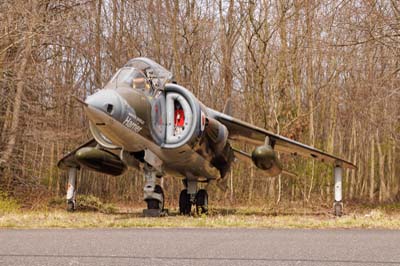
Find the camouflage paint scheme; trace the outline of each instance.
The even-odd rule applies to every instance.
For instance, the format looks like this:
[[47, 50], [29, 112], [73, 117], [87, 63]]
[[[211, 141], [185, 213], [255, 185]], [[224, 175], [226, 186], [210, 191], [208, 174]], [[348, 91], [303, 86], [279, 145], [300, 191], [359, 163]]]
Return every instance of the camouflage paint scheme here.
[[[282, 169], [275, 152], [282, 152], [314, 159], [346, 168], [356, 169], [355, 165], [348, 161], [301, 143], [297, 142], [229, 116], [228, 106], [224, 113], [206, 107], [188, 90], [172, 81], [172, 74], [156, 63], [146, 58], [135, 58], [122, 67], [105, 87], [83, 101], [78, 99], [90, 121], [90, 128], [94, 138], [63, 157], [57, 165], [61, 168], [79, 168], [83, 166], [96, 171], [116, 175], [122, 174], [128, 167], [143, 169], [145, 164], [155, 167], [159, 176], [168, 174], [191, 180], [203, 181], [220, 180], [224, 178], [235, 158], [252, 162], [271, 176], [275, 176], [281, 173]], [[176, 108], [186, 108], [185, 128], [178, 128], [173, 125], [172, 114]], [[254, 153], [248, 154], [231, 146], [231, 141], [241, 141], [255, 145]]]

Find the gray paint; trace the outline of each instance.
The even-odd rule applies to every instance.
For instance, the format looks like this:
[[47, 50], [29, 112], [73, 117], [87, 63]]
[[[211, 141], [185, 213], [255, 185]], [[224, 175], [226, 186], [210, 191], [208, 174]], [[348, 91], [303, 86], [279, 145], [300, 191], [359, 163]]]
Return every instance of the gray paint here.
[[[361, 229], [314, 230], [282, 229], [278, 230], [264, 229], [224, 229], [184, 228], [136, 229], [48, 229], [42, 230], [0, 230], [0, 265], [53, 265], [140, 265], [144, 266], [157, 265], [175, 265], [179, 266], [188, 265], [204, 266], [219, 265], [234, 265], [315, 266], [348, 266], [363, 265], [367, 266], [400, 265], [400, 231], [392, 230], [365, 230]], [[121, 219], [132, 219], [131, 215], [121, 216]]]

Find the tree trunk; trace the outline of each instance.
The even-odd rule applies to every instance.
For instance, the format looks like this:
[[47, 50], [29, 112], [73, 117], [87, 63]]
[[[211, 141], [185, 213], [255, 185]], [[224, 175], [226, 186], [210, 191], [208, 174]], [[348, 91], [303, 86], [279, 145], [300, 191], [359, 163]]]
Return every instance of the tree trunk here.
[[17, 74], [17, 80], [16, 91], [13, 104], [13, 109], [12, 114], [8, 140], [5, 147], [0, 159], [0, 179], [3, 175], [3, 171], [7, 166], [9, 164], [9, 160], [13, 152], [16, 142], [17, 136], [20, 131], [19, 125], [20, 119], [20, 115], [22, 99], [23, 92], [26, 79], [24, 77], [26, 70], [28, 60], [31, 53], [31, 42], [30, 31], [25, 33], [24, 40], [24, 48], [21, 59], [20, 63], [20, 67]]
[[252, 164], [250, 167], [250, 172], [249, 189], [248, 200], [248, 204], [251, 204], [251, 202], [253, 198], [254, 179], [254, 167]]
[[386, 197], [387, 189], [385, 179], [385, 159], [386, 157], [382, 150], [381, 144], [379, 142], [378, 134], [376, 134], [376, 138], [378, 154], [379, 170], [379, 181], [380, 179], [379, 185], [380, 183], [379, 190], [379, 201], [380, 203], [384, 202], [387, 198]]
[[96, 29], [95, 52], [95, 85], [96, 89], [100, 89], [102, 86], [102, 77], [101, 79], [102, 71], [101, 48], [102, 30], [101, 24], [102, 4], [102, 0], [98, 0], [97, 3], [97, 8], [95, 24]]
[[370, 143], [371, 149], [370, 156], [371, 160], [370, 173], [370, 186], [369, 195], [369, 199], [372, 203], [374, 201], [375, 183], [375, 141], [373, 137], [371, 140], [371, 145]]
[[[308, 100], [309, 116], [309, 137], [308, 144], [314, 147], [315, 143], [315, 139], [314, 116], [314, 98], [313, 75], [313, 44], [312, 35], [313, 29], [312, 25], [313, 19], [313, 0], [306, 0], [306, 36], [307, 40], [306, 61], [306, 80], [307, 78], [306, 87]], [[308, 190], [308, 194], [306, 200], [308, 202], [310, 198], [314, 183], [315, 173], [315, 161], [311, 160], [309, 163], [311, 169], [310, 178], [310, 186]]]

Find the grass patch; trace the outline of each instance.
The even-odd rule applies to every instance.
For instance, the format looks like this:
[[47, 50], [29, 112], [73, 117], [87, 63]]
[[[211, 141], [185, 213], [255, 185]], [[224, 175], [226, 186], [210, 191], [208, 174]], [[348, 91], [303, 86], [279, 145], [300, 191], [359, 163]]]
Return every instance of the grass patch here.
[[17, 201], [12, 198], [6, 193], [0, 190], [0, 215], [2, 215], [13, 212], [18, 212], [20, 208], [20, 206], [17, 202]]
[[30, 209], [23, 208], [13, 199], [4, 193], [0, 193], [0, 228], [123, 228], [146, 227], [177, 227], [181, 228], [188, 227], [223, 228], [293, 228], [316, 229], [343, 228], [367, 228], [400, 229], [400, 206], [396, 204], [377, 206], [368, 206], [357, 204], [345, 204], [345, 216], [338, 218], [333, 216], [331, 206], [324, 204], [316, 204], [309, 206], [295, 203], [291, 204], [267, 205], [247, 207], [248, 206], [211, 207], [208, 215], [203, 215], [191, 217], [178, 215], [177, 209], [172, 209], [167, 217], [155, 218], [148, 218], [142, 217], [142, 208], [133, 208], [129, 205], [120, 204], [118, 209], [114, 204], [104, 203], [98, 197], [83, 195], [78, 196], [78, 211], [71, 213], [65, 211], [66, 203], [65, 198], [53, 198], [46, 202], [42, 208]]
[[117, 209], [113, 204], [109, 203], [104, 203], [98, 198], [92, 195], [79, 195], [77, 198], [78, 205], [77, 208], [81, 211], [97, 211], [99, 212], [108, 214], [117, 212]]
[[[119, 210], [118, 209], [114, 204], [102, 202], [99, 198], [92, 195], [78, 195], [77, 198], [77, 202], [78, 204], [77, 209], [82, 212], [99, 212], [108, 214], [117, 212]], [[49, 199], [48, 206], [49, 207], [53, 209], [64, 209], [66, 206], [66, 199], [64, 198], [59, 197], [55, 198]]]
[[209, 216], [190, 217], [177, 215], [177, 210], [172, 211], [170, 215], [166, 217], [156, 218], [148, 218], [142, 217], [142, 209], [129, 210], [128, 212], [107, 214], [105, 213], [89, 211], [69, 213], [61, 210], [41, 211], [31, 211], [9, 212], [7, 214], [0, 216], [0, 228], [110, 228], [159, 227], [178, 227], [182, 228], [189, 227], [223, 228], [296, 228], [317, 229], [340, 228], [369, 228], [400, 229], [400, 213], [390, 215], [380, 210], [373, 210], [366, 214], [354, 213], [349, 214], [340, 218], [337, 218], [329, 214], [319, 215], [302, 215], [296, 214], [288, 215], [270, 214], [259, 210], [256, 213], [247, 211], [243, 208], [238, 208], [234, 214], [226, 213], [226, 209], [214, 209]]

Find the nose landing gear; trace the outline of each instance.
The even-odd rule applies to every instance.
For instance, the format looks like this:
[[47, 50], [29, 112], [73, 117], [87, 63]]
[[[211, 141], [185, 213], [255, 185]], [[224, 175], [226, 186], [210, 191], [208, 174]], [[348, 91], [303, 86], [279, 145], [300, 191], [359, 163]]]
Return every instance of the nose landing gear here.
[[157, 199], [153, 198], [150, 198], [146, 200], [147, 205], [147, 209], [153, 209], [160, 210], [164, 210], [164, 194], [163, 190], [160, 185], [156, 185], [154, 189], [154, 193], [159, 194], [155, 196], [157, 196]]
[[157, 175], [157, 171], [151, 166], [146, 164], [144, 168], [144, 173], [146, 182], [144, 188], [144, 199], [147, 204], [147, 209], [142, 210], [145, 217], [157, 217], [165, 215], [164, 202], [164, 193], [162, 188], [160, 185], [156, 185], [156, 181], [157, 177], [162, 178]]

